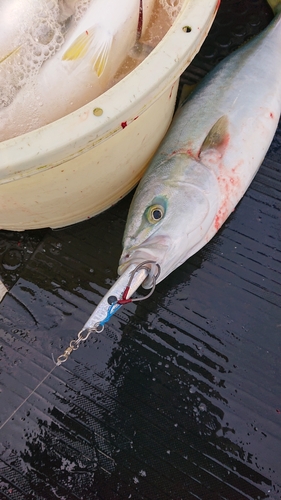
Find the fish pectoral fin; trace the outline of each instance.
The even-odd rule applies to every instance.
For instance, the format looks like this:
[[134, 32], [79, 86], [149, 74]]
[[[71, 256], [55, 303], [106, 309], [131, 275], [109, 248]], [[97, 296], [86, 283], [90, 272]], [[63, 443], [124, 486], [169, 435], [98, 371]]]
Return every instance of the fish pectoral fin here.
[[92, 59], [93, 68], [99, 78], [102, 75], [107, 64], [112, 45], [113, 38], [111, 37], [107, 37], [107, 38], [104, 42], [99, 45], [98, 49]]
[[219, 118], [215, 124], [214, 124], [205, 138], [200, 149], [199, 156], [202, 159], [206, 159], [210, 154], [212, 157], [216, 156], [220, 159], [222, 157], [229, 140], [229, 125], [228, 116], [224, 115]]
[[17, 54], [21, 48], [21, 46], [18, 46], [9, 53], [4, 56], [0, 59], [0, 64], [4, 62], [4, 61]]
[[113, 39], [112, 35], [100, 26], [93, 26], [77, 37], [75, 41], [70, 46], [62, 56], [62, 60], [67, 61], [78, 61], [83, 59], [87, 56], [91, 59], [92, 66], [98, 77], [102, 75], [106, 66], [111, 48]]
[[89, 49], [91, 40], [89, 39], [88, 31], [79, 35], [62, 56], [62, 60], [69, 61], [75, 61], [75, 60], [83, 58], [87, 53]]

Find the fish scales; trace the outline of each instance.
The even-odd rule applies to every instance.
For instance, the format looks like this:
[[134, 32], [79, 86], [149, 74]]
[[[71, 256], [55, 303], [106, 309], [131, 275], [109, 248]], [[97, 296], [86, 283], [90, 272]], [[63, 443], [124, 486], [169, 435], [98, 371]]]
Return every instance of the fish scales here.
[[[143, 260], [153, 260], [161, 266], [160, 281], [208, 242], [216, 233], [234, 209], [253, 179], [272, 141], [281, 114], [281, 17], [280, 13], [262, 33], [222, 61], [198, 86], [177, 112], [167, 134], [150, 164], [135, 193], [129, 212], [123, 240], [123, 248], [118, 271], [121, 275], [130, 263], [137, 264]], [[152, 283], [148, 277], [144, 285], [148, 289]]]

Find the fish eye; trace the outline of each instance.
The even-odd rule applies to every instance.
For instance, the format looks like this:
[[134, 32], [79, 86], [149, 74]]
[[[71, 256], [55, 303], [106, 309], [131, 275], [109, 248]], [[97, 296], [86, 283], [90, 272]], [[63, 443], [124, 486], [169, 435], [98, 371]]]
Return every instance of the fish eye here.
[[149, 207], [147, 211], [147, 218], [149, 222], [149, 223], [154, 224], [160, 221], [164, 216], [165, 212], [163, 206], [159, 205], [153, 205]]

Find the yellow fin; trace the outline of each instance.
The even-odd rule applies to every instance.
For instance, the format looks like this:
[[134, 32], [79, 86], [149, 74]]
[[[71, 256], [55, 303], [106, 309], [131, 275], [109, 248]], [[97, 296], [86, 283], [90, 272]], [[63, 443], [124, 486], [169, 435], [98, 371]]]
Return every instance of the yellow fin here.
[[200, 150], [199, 157], [201, 153], [205, 153], [209, 150], [218, 150], [222, 154], [224, 147], [228, 140], [229, 135], [228, 130], [228, 116], [224, 115], [218, 119], [209, 132], [204, 140]]
[[178, 106], [182, 106], [197, 86], [197, 84], [184, 84], [181, 91], [178, 103]]
[[281, 12], [281, 1], [279, 0], [267, 0], [267, 2], [273, 11], [274, 14]]
[[76, 60], [85, 56], [90, 46], [91, 42], [88, 30], [77, 37], [75, 40], [63, 55], [61, 60]]
[[105, 32], [102, 28], [97, 26], [90, 28], [80, 35], [75, 40], [62, 56], [62, 60], [67, 61], [76, 61], [89, 56], [92, 62], [92, 66], [98, 77], [100, 77], [104, 71], [107, 63], [112, 44], [112, 36]]
[[6, 60], [10, 57], [18, 53], [21, 47], [22, 46], [18, 46], [9, 53], [0, 59], [0, 64]]
[[100, 48], [99, 52], [96, 56], [92, 58], [93, 67], [98, 77], [100, 77], [102, 74], [106, 66], [111, 48], [112, 40], [110, 39], [100, 46]]

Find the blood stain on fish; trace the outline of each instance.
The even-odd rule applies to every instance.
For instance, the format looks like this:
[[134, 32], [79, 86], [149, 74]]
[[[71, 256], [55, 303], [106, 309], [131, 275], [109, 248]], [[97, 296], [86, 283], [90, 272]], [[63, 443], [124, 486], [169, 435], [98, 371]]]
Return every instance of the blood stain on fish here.
[[227, 202], [225, 201], [221, 208], [218, 211], [217, 215], [215, 216], [214, 225], [215, 229], [218, 231], [225, 221], [228, 215], [227, 204]]

